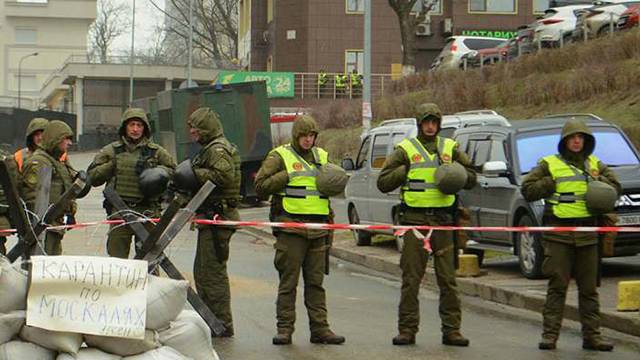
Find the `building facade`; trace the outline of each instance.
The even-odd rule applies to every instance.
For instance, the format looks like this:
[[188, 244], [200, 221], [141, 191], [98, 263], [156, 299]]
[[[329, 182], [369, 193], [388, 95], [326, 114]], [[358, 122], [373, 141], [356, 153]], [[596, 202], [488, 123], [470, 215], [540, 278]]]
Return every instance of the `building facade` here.
[[[363, 54], [364, 0], [239, 0], [239, 61], [244, 69], [255, 71], [328, 72], [349, 72], [355, 68], [362, 74]], [[416, 69], [425, 71], [440, 51], [449, 35], [462, 35], [512, 37], [519, 27], [533, 22], [549, 5], [549, 0], [436, 0], [427, 20], [416, 29], [417, 49]], [[386, 0], [372, 0], [372, 73], [386, 74], [400, 72], [402, 57], [401, 42], [398, 18]], [[418, 0], [415, 7], [416, 11], [423, 4]]]
[[[86, 56], [87, 48], [87, 35], [89, 27], [96, 18], [96, 0], [0, 0], [0, 106], [19, 107], [35, 109], [39, 102], [40, 88], [50, 74], [55, 70], [72, 54], [82, 54]], [[21, 99], [17, 101], [20, 93]]]

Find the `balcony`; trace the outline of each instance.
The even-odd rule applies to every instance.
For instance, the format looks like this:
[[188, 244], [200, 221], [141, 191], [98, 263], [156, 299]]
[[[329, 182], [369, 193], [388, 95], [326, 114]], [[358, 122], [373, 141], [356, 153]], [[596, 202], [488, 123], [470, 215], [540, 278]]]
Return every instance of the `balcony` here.
[[96, 18], [96, 0], [68, 0], [64, 1], [52, 0], [47, 1], [35, 0], [33, 2], [25, 1], [4, 1], [4, 13], [6, 17], [50, 18], [61, 19], [84, 19], [92, 21]]

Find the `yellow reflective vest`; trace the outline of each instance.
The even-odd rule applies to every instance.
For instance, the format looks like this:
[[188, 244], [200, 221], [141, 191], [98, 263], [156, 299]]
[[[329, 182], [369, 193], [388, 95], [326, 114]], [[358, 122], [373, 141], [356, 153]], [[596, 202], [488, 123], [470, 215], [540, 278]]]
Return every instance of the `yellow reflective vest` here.
[[585, 168], [587, 173], [569, 164], [558, 155], [551, 155], [543, 158], [548, 165], [549, 171], [556, 185], [554, 194], [546, 200], [552, 205], [553, 214], [559, 218], [580, 218], [591, 217], [592, 215], [587, 208], [585, 200], [585, 196], [587, 189], [587, 179], [589, 174], [593, 176], [598, 176], [598, 163], [599, 159], [594, 155], [590, 155], [585, 163]]
[[403, 202], [410, 207], [427, 208], [436, 208], [449, 207], [453, 205], [455, 201], [455, 195], [448, 195], [439, 191], [435, 184], [435, 173], [439, 165], [443, 163], [451, 163], [453, 160], [453, 150], [456, 144], [456, 141], [446, 138], [438, 137], [436, 138], [438, 150], [438, 154], [430, 154], [424, 147], [417, 138], [405, 139], [398, 144], [406, 153], [410, 162], [410, 168], [408, 173], [406, 182], [401, 189], [401, 197]]
[[[290, 144], [286, 144], [274, 149], [284, 160], [289, 179], [289, 181], [283, 193], [281, 193], [284, 210], [290, 214], [309, 215], [329, 215], [329, 199], [317, 190], [316, 182], [316, 178], [318, 171], [316, 164], [311, 164], [306, 161], [292, 148]], [[328, 161], [328, 153], [322, 149], [314, 146], [312, 150], [317, 163], [324, 166]]]

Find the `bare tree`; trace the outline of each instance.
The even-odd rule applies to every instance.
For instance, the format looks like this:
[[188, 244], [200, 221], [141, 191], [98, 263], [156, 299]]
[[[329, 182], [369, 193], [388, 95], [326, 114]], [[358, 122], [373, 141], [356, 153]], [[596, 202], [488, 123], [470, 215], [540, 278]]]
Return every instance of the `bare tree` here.
[[[415, 73], [416, 43], [416, 38], [415, 33], [418, 24], [424, 22], [429, 12], [437, 1], [435, 0], [388, 0], [389, 5], [393, 9], [397, 16], [399, 21], [403, 55], [402, 61], [403, 69], [403, 75], [407, 75]], [[412, 14], [415, 5], [419, 1], [423, 3], [418, 13]]]
[[89, 32], [89, 40], [90, 44], [89, 57], [96, 58], [102, 63], [106, 63], [110, 52], [110, 48], [114, 40], [119, 36], [126, 32], [130, 24], [129, 7], [126, 3], [117, 3], [113, 0], [99, 0], [98, 4], [96, 20], [91, 26]]
[[[227, 64], [237, 57], [238, 39], [237, 0], [192, 0], [193, 4], [193, 36], [194, 62], [211, 66], [221, 67]], [[174, 51], [178, 54], [185, 55], [189, 37], [189, 6], [190, 0], [166, 0], [164, 9], [157, 5], [155, 0], [151, 0], [152, 4], [165, 14], [165, 28], [167, 38], [172, 40], [166, 50], [170, 54]]]

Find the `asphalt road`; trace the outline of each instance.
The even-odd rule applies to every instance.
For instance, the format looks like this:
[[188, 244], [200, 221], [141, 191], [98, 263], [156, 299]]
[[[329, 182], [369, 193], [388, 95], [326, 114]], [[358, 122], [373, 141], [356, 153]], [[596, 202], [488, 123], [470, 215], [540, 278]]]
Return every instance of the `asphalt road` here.
[[[307, 320], [302, 297], [302, 287], [299, 287], [297, 330], [294, 335], [292, 346], [271, 346], [271, 338], [275, 332], [275, 302], [277, 287], [277, 274], [273, 266], [273, 239], [264, 233], [240, 231], [232, 239], [229, 269], [236, 336], [231, 339], [214, 339], [214, 346], [223, 359], [423, 359], [427, 358], [442, 359], [458, 358], [473, 359], [606, 359], [640, 359], [640, 347], [636, 338], [605, 330], [605, 335], [615, 340], [616, 348], [613, 353], [597, 353], [582, 350], [578, 324], [566, 320], [558, 350], [551, 352], [538, 351], [537, 346], [541, 326], [539, 314], [483, 301], [476, 298], [463, 297], [463, 333], [472, 340], [469, 348], [448, 347], [440, 344], [437, 294], [424, 288], [420, 294], [422, 326], [415, 346], [399, 347], [391, 345], [391, 339], [396, 333], [397, 310], [400, 282], [384, 274], [380, 274], [339, 261], [333, 261], [331, 275], [326, 278], [329, 320], [333, 330], [347, 337], [347, 343], [340, 346], [318, 345], [310, 344]], [[70, 231], [64, 238], [64, 254], [105, 255], [104, 247], [107, 227], [101, 226]], [[195, 232], [184, 229], [174, 240], [166, 252], [187, 278], [192, 279], [192, 267], [195, 250]], [[100, 189], [94, 189], [88, 197], [79, 201], [78, 221], [91, 221], [104, 219]], [[86, 167], [92, 154], [79, 154], [71, 157], [78, 168]], [[265, 209], [244, 209], [241, 214], [245, 219], [262, 217]]]

